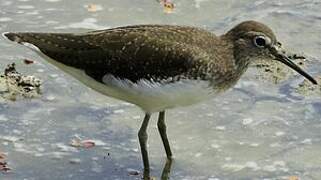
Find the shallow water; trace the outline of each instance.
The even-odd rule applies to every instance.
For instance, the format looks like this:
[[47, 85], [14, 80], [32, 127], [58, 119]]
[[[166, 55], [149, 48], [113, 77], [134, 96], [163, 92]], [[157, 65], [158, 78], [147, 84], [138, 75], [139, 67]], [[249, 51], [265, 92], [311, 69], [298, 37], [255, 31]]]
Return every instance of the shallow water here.
[[[290, 79], [276, 85], [271, 82], [263, 82], [253, 77], [259, 72], [253, 68], [244, 75], [235, 88], [216, 98], [195, 106], [168, 111], [167, 116], [168, 133], [175, 157], [170, 175], [171, 179], [184, 179], [188, 180], [201, 179], [215, 180], [222, 179], [288, 179], [292, 176], [307, 180], [321, 178], [321, 100], [319, 96], [303, 96], [295, 92], [295, 87], [304, 79], [294, 74]], [[13, 171], [6, 173], [0, 173], [0, 179], [10, 180], [23, 179], [27, 180], [62, 179], [140, 179], [140, 175], [130, 175], [134, 171], [142, 171], [142, 164], [136, 135], [144, 114], [135, 106], [100, 95], [49, 64], [32, 51], [0, 38], [0, 68], [3, 69], [8, 63], [16, 62], [18, 70], [27, 74], [32, 74], [43, 79], [43, 94], [42, 98], [22, 100], [14, 102], [4, 101], [0, 102], [0, 151], [7, 153], [7, 160]], [[220, 34], [243, 20], [254, 19], [268, 24], [275, 32], [282, 43], [290, 50], [307, 55], [311, 61], [308, 65], [308, 71], [315, 75], [320, 74], [321, 22], [321, 1], [311, 0], [290, 0], [284, 1], [270, 0], [248, 1], [226, 0], [175, 0], [175, 9], [173, 14], [165, 14], [161, 6], [154, 0], [96, 0], [92, 1], [86, 0], [69, 1], [65, 0], [0, 0], [0, 32], [11, 31], [28, 31], [81, 32], [91, 29], [98, 29], [123, 25], [149, 23], [193, 25], [206, 28]], [[153, 116], [149, 130], [149, 147], [152, 175], [159, 179], [165, 160], [165, 154], [156, 127], [156, 116]], [[69, 146], [70, 141], [75, 138], [92, 139], [98, 143], [95, 147], [88, 149], [79, 149]], [[88, 12], [85, 7], [90, 4], [98, 4], [97, 12]], [[37, 63], [30, 65], [23, 65], [22, 58], [32, 59]]]

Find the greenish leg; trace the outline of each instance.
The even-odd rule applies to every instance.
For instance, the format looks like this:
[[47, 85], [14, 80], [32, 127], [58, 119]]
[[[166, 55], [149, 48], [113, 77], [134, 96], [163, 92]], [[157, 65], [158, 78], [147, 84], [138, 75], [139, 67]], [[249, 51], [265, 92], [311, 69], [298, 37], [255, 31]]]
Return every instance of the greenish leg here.
[[144, 179], [149, 179], [150, 175], [149, 159], [148, 158], [147, 143], [148, 135], [146, 131], [151, 115], [146, 113], [142, 124], [140, 129], [138, 133], [139, 140], [142, 156], [144, 167]]
[[170, 178], [170, 173], [173, 160], [168, 159], [166, 162], [162, 172], [161, 179], [162, 180], [169, 180]]
[[166, 130], [165, 117], [165, 111], [161, 111], [159, 114], [158, 122], [157, 124], [159, 132], [161, 136], [162, 141], [166, 152], [167, 157], [170, 161], [172, 158], [172, 154], [169, 142], [167, 136]]

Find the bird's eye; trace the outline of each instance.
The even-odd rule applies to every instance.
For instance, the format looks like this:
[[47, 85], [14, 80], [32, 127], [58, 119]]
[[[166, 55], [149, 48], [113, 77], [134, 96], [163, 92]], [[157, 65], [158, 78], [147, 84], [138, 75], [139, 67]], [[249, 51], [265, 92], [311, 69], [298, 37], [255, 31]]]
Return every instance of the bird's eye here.
[[264, 36], [257, 36], [254, 38], [254, 42], [255, 46], [260, 47], [258, 48], [262, 48], [265, 47], [268, 43], [268, 39]]

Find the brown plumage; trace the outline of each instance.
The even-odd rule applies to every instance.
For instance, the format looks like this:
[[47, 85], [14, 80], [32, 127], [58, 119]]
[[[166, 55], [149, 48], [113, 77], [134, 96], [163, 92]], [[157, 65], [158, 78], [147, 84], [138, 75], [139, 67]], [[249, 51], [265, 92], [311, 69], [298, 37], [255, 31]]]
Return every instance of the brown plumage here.
[[164, 79], [176, 77], [209, 79], [215, 76], [227, 75], [234, 65], [231, 55], [232, 50], [229, 44], [220, 40], [220, 38], [209, 32], [198, 28], [174, 26], [146, 25], [142, 26], [131, 26], [91, 32], [82, 34], [74, 34], [62, 33], [58, 34], [50, 33], [11, 33], [5, 34], [9, 39], [20, 43], [27, 42], [36, 46], [46, 55], [64, 64], [86, 70], [87, 74], [101, 82], [102, 76], [109, 73], [117, 77], [130, 80], [134, 82], [144, 78], [158, 81]]

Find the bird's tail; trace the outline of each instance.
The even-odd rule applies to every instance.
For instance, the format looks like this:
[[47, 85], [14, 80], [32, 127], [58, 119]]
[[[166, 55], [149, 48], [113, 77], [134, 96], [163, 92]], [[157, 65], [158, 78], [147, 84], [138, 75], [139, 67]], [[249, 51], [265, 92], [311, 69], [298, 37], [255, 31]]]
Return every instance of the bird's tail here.
[[15, 33], [11, 32], [5, 32], [7, 33], [3, 33], [3, 36], [8, 39], [15, 42], [22, 44], [27, 43], [29, 43], [37, 47], [41, 50], [70, 50], [75, 49], [73, 50], [84, 49], [89, 48], [88, 45], [81, 36], [79, 36], [69, 33], [42, 33], [24, 32], [20, 33], [20, 32]]
[[19, 37], [18, 33], [17, 33], [6, 32], [2, 33], [2, 36], [12, 41], [16, 42], [21, 43], [22, 40], [21, 37]]
[[40, 51], [47, 56], [61, 63], [75, 67], [79, 67], [89, 65], [93, 62], [89, 60], [94, 55], [100, 57], [100, 53], [97, 52], [97, 47], [94, 46], [86, 42], [83, 36], [70, 33], [32, 33], [27, 32], [19, 33], [7, 32], [9, 33], [3, 33], [4, 37], [10, 40], [18, 43], [32, 48], [33, 50]]

